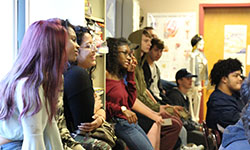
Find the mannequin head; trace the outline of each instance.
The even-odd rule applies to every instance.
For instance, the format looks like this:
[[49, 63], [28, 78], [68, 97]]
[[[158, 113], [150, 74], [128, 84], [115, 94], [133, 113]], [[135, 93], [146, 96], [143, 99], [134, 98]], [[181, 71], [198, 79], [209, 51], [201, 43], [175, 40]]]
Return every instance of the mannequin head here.
[[201, 51], [204, 49], [204, 41], [202, 37], [201, 39], [197, 44], [197, 49]]
[[204, 41], [202, 36], [198, 34], [196, 34], [191, 40], [191, 44], [193, 48], [193, 50], [197, 49], [201, 51], [204, 49]]

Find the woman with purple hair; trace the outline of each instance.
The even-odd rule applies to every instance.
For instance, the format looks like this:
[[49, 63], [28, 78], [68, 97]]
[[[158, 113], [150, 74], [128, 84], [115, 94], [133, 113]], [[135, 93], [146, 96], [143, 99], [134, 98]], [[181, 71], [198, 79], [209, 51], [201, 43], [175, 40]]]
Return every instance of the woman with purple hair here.
[[61, 24], [60, 21], [50, 20], [41, 20], [33, 23], [29, 28], [25, 34], [19, 54], [12, 68], [5, 78], [1, 81], [0, 88], [0, 150], [21, 150], [19, 149], [27, 150], [62, 150], [63, 148], [56, 122], [54, 118], [57, 110], [56, 108], [58, 99], [58, 93], [62, 84], [62, 75], [67, 57], [66, 51], [67, 33], [65, 29]]

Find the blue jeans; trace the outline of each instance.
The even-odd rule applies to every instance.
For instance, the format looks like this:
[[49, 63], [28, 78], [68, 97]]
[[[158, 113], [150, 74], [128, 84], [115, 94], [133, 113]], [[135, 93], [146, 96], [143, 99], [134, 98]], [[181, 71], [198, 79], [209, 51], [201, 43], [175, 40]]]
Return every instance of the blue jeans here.
[[115, 132], [117, 136], [118, 137], [124, 140], [127, 145], [128, 146], [130, 150], [153, 150], [153, 148], [146, 134], [142, 129], [137, 123], [135, 124], [129, 124], [127, 120], [116, 118], [115, 117], [116, 122], [115, 127]]
[[22, 145], [23, 141], [15, 141], [2, 145], [0, 145], [0, 150], [21, 150], [22, 149]]

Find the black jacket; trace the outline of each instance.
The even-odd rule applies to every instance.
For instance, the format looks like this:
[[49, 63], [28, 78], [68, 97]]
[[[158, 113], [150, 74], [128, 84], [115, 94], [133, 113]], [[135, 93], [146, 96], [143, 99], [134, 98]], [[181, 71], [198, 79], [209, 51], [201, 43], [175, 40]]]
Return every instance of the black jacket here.
[[155, 64], [157, 72], [158, 79], [159, 79], [157, 83], [158, 83], [158, 87], [160, 91], [160, 96], [162, 99], [163, 100], [159, 100], [159, 98], [155, 96], [155, 95], [150, 89], [150, 87], [153, 82], [152, 74], [148, 63], [146, 60], [143, 65], [143, 69], [145, 81], [147, 86], [147, 88], [158, 102], [163, 105], [168, 104], [169, 104], [169, 100], [168, 97], [166, 97], [165, 93], [163, 91], [163, 87], [161, 83], [160, 75], [160, 71], [157, 65]]

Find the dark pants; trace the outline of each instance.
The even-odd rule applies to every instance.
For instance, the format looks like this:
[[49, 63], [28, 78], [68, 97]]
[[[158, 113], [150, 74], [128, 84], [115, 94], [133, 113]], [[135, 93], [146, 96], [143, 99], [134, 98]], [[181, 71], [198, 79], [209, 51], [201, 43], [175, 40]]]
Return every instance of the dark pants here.
[[179, 133], [182, 127], [182, 123], [180, 119], [174, 116], [170, 116], [165, 114], [163, 115], [162, 116], [163, 120], [165, 118], [171, 118], [172, 120], [172, 125], [168, 126], [162, 126], [161, 131], [161, 137], [160, 146], [160, 150], [173, 150], [176, 143], [178, 139], [179, 135]]

